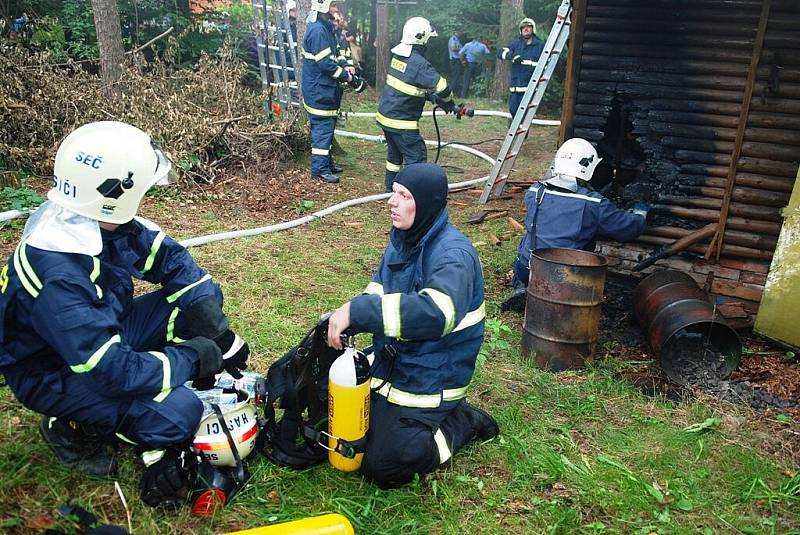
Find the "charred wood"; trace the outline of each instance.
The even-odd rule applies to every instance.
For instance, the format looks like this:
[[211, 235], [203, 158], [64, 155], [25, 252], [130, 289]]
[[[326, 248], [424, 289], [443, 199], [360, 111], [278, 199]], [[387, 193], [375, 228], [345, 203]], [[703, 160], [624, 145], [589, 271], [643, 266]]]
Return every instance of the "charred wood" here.
[[[781, 222], [782, 218], [780, 210], [772, 207], [768, 207], [739, 203], [730, 203], [729, 214], [737, 216], [767, 221]], [[673, 195], [662, 195], [657, 198], [657, 203], [711, 209], [717, 209], [721, 208], [723, 203], [721, 199], [716, 198], [696, 197], [685, 197]]]
[[[764, 195], [769, 194], [773, 194], [785, 200], [783, 204], [775, 206], [785, 206], [788, 202], [789, 196], [785, 193], [791, 193], [793, 185], [790, 181], [781, 179], [770, 179], [755, 175], [737, 174], [735, 182], [738, 186], [746, 186], [751, 191], [757, 191]], [[679, 174], [676, 178], [678, 183], [693, 186], [699, 186], [713, 188], [725, 188], [727, 184], [727, 177], [719, 177], [689, 174]]]
[[[777, 239], [776, 237], [735, 230], [726, 230], [724, 243], [729, 244], [738, 245], [755, 249], [770, 251], [774, 251], [777, 246]], [[692, 229], [687, 229], [671, 226], [653, 226], [645, 229], [646, 234], [676, 239], [679, 239], [691, 233]]]
[[[731, 193], [731, 200], [754, 205], [782, 208], [788, 204], [789, 199], [789, 195], [781, 193], [761, 190], [751, 188], [734, 186]], [[717, 199], [724, 199], [725, 188], [725, 179], [717, 179], [721, 182], [720, 187], [713, 187], [693, 185], [687, 185], [679, 184], [679, 190], [683, 191], [692, 196], [702, 196]]]
[[[722, 254], [726, 256], [730, 256], [768, 260], [772, 259], [773, 253], [769, 251], [755, 249], [734, 245], [724, 244], [722, 248]], [[637, 238], [637, 241], [650, 244], [661, 245], [671, 245], [676, 240], [669, 238], [644, 234]], [[706, 245], [692, 245], [687, 248], [688, 251], [702, 255], [706, 249]]]
[[[719, 210], [704, 209], [655, 204], [653, 207], [654, 212], [659, 213], [667, 214], [695, 221], [719, 221]], [[730, 229], [742, 230], [774, 236], [778, 236], [781, 229], [781, 224], [773, 222], [756, 220], [737, 217], [728, 217], [726, 227]]]

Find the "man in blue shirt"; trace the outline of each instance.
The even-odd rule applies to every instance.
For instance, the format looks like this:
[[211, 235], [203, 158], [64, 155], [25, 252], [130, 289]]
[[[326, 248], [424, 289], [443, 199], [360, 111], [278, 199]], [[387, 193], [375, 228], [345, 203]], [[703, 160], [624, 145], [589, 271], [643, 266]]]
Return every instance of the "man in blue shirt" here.
[[511, 75], [509, 87], [509, 112], [513, 117], [519, 109], [523, 96], [545, 45], [535, 34], [535, 22], [529, 18], [523, 18], [519, 25], [520, 35], [498, 53], [498, 59], [512, 61]]
[[455, 94], [459, 94], [459, 91], [462, 74], [462, 66], [459, 54], [462, 47], [459, 32], [455, 31], [448, 41], [448, 52], [450, 64], [450, 72], [451, 76], [450, 83], [451, 88]]
[[475, 38], [462, 47], [458, 57], [466, 61], [467, 65], [462, 88], [461, 98], [466, 98], [468, 94], [471, 82], [479, 76], [481, 71], [481, 61], [483, 56], [490, 54], [489, 48], [477, 38]]

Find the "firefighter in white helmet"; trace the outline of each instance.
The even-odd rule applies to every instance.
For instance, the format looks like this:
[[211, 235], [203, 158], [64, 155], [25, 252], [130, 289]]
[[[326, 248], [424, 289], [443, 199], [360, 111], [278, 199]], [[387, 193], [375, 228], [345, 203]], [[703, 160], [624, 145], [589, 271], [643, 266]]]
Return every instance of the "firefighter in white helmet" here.
[[509, 112], [513, 117], [519, 109], [523, 95], [526, 90], [544, 47], [544, 43], [536, 36], [536, 25], [533, 19], [525, 17], [519, 22], [519, 35], [510, 44], [499, 51], [498, 59], [512, 61], [509, 89]]
[[[151, 222], [135, 216], [145, 193], [170, 172], [170, 162], [148, 134], [127, 123], [106, 121], [87, 124], [70, 133], [58, 147], [49, 199], [30, 216], [19, 244], [0, 273], [0, 368], [10, 389], [27, 408], [42, 414], [40, 433], [60, 462], [98, 477], [112, 475], [116, 466], [112, 447], [117, 444], [135, 444], [147, 466], [142, 479], [142, 498], [149, 506], [184, 500], [190, 477], [183, 460], [202, 414], [202, 401], [183, 384], [190, 380], [207, 383], [222, 369], [240, 377], [249, 353], [247, 344], [232, 332], [222, 308], [222, 293], [209, 274], [195, 263], [188, 251]], [[160, 289], [134, 298], [133, 278], [160, 285]]]
[[394, 178], [404, 165], [427, 161], [427, 150], [423, 139], [420, 135], [418, 122], [421, 116], [426, 100], [432, 100], [448, 113], [455, 111], [455, 104], [452, 98], [452, 91], [445, 78], [438, 73], [425, 56], [428, 40], [438, 35], [428, 20], [422, 17], [413, 17], [406, 22], [403, 29], [401, 42], [393, 48], [385, 85], [380, 100], [376, 120], [383, 130], [387, 145], [387, 153], [385, 179], [385, 191], [391, 191]]
[[585, 139], [573, 138], [564, 143], [558, 150], [551, 168], [542, 179], [531, 186], [524, 197], [527, 210], [525, 225], [527, 232], [520, 242], [514, 266], [513, 293], [501, 304], [501, 309], [523, 311], [529, 274], [530, 251], [540, 248], [567, 248], [594, 251], [596, 238], [601, 237], [621, 241], [629, 241], [638, 237], [644, 230], [649, 205], [643, 202], [636, 202], [630, 210], [623, 210], [588, 185], [601, 159], [594, 146]]

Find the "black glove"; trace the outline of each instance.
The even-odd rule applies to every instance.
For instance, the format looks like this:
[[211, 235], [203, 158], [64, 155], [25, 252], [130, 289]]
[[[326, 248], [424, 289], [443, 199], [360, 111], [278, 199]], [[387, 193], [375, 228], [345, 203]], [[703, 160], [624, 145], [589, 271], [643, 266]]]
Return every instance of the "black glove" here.
[[452, 98], [445, 99], [437, 94], [433, 93], [430, 98], [430, 99], [435, 105], [439, 107], [447, 113], [452, 113], [455, 109], [455, 104]]
[[512, 63], [517, 64], [522, 64], [523, 62], [521, 55], [515, 55], [512, 59]]
[[157, 461], [146, 467], [141, 479], [140, 486], [141, 497], [143, 502], [150, 506], [180, 507], [185, 502], [193, 486], [193, 473], [191, 456], [188, 452], [172, 447], [165, 450], [163, 456]]
[[198, 336], [177, 345], [192, 349], [197, 354], [198, 360], [197, 365], [192, 384], [193, 388], [200, 390], [207, 390], [213, 387], [215, 383], [215, 374], [220, 372], [223, 368], [223, 362], [221, 350], [216, 342], [204, 337]]
[[214, 297], [208, 297], [195, 303], [181, 311], [187, 321], [189, 329], [193, 336], [203, 336], [211, 339], [215, 339], [225, 333], [229, 328], [228, 320], [222, 310], [221, 306]]
[[228, 330], [215, 340], [214, 340], [222, 353], [223, 365], [224, 369], [232, 376], [237, 379], [242, 378], [241, 370], [247, 369], [247, 362], [250, 352], [248, 344], [231, 330]]
[[352, 74], [348, 84], [353, 88], [356, 93], [361, 93], [367, 88], [367, 84], [365, 80], [358, 75]]

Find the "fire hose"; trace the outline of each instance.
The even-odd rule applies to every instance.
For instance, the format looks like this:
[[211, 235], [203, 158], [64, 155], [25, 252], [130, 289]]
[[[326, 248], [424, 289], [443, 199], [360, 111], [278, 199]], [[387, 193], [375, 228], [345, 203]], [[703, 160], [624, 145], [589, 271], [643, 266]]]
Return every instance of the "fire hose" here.
[[[346, 200], [303, 217], [284, 222], [261, 227], [212, 234], [181, 240], [181, 244], [186, 247], [199, 246], [219, 241], [282, 231], [307, 224], [346, 208], [377, 201], [381, 201], [389, 198], [390, 193], [383, 193]], [[426, 145], [448, 147], [477, 156], [492, 165], [496, 162], [494, 158], [478, 150], [463, 144], [449, 142], [444, 144], [436, 141], [424, 140]], [[470, 188], [487, 181], [488, 175], [481, 177], [447, 185], [450, 191], [457, 191]], [[383, 136], [370, 135], [340, 130], [335, 130], [336, 135], [370, 141], [385, 142]], [[15, 210], [0, 212], [0, 222], [6, 221], [28, 215], [37, 208], [23, 211]], [[475, 110], [475, 116], [491, 116], [510, 117], [509, 113], [490, 110]], [[375, 117], [375, 112], [346, 113], [346, 116]], [[557, 121], [534, 120], [535, 123], [547, 126], [557, 126], [561, 123]], [[434, 112], [426, 112], [422, 115], [432, 116]]]

